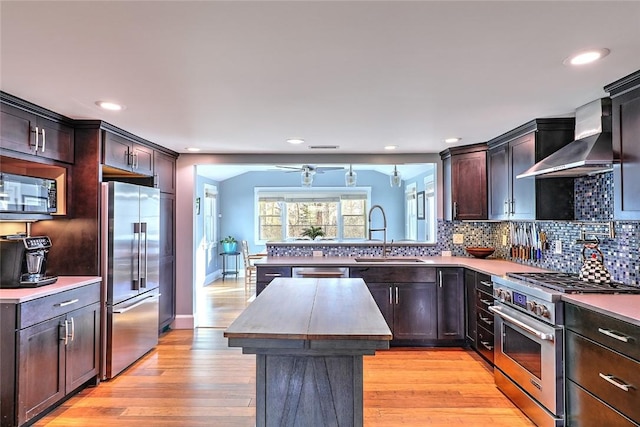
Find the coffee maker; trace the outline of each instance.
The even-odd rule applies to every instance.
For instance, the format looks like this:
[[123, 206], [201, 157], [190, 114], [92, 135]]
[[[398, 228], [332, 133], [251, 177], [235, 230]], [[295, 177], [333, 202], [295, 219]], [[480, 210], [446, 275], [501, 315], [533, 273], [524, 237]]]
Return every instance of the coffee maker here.
[[57, 281], [57, 276], [46, 276], [46, 270], [47, 256], [52, 243], [48, 236], [37, 236], [35, 237], [21, 237], [0, 239], [0, 288], [26, 288], [37, 287], [50, 284]]

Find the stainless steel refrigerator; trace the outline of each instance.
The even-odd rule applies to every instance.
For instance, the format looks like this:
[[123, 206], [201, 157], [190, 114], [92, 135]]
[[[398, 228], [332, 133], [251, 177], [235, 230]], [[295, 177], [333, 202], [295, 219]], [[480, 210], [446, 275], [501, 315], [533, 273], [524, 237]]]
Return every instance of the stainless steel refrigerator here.
[[114, 377], [156, 346], [158, 341], [159, 295], [159, 248], [160, 218], [159, 209], [160, 195], [158, 189], [119, 182], [102, 183], [102, 269], [103, 285], [102, 289], [103, 307], [102, 361], [101, 378], [106, 379]]

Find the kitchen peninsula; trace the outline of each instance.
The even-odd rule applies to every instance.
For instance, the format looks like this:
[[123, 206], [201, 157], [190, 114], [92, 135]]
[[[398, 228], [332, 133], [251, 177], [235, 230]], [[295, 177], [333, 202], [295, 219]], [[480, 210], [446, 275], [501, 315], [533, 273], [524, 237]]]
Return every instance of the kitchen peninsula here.
[[243, 347], [243, 353], [257, 354], [256, 405], [256, 425], [330, 425], [363, 426], [363, 355], [373, 355], [377, 349], [388, 348], [392, 334], [362, 279], [345, 279], [277, 278], [228, 328], [224, 334], [229, 340], [229, 347]]

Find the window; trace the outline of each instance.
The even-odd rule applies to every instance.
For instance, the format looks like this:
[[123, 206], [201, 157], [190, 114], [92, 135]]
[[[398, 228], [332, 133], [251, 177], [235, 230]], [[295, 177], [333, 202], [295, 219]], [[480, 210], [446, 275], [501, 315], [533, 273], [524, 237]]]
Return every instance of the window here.
[[425, 191], [425, 238], [426, 242], [436, 242], [437, 220], [436, 214], [435, 171], [434, 173], [425, 177], [424, 181]]
[[290, 189], [264, 189], [256, 188], [256, 198], [258, 215], [257, 240], [261, 242], [287, 240], [301, 238], [303, 231], [310, 226], [320, 226], [325, 234], [325, 238], [345, 240], [346, 239], [364, 239], [366, 235], [367, 219], [367, 207], [371, 192], [367, 189], [355, 189], [351, 191], [344, 189], [334, 189], [306, 191], [298, 191]]

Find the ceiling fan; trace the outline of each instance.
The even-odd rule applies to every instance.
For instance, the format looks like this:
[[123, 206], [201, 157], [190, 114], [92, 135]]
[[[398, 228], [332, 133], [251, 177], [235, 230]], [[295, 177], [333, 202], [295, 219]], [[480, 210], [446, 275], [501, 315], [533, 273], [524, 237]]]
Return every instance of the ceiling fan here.
[[277, 168], [288, 169], [287, 172], [299, 172], [318, 173], [322, 173], [326, 171], [339, 170], [343, 170], [345, 167], [325, 167], [314, 165], [305, 164], [300, 166], [296, 166], [276, 165]]

